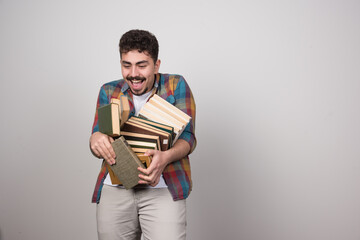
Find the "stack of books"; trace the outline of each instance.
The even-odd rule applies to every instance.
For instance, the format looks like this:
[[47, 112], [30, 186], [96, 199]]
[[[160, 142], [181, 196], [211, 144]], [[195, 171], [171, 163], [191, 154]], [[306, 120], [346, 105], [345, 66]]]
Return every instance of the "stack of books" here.
[[113, 137], [120, 137], [112, 143], [116, 156], [116, 163], [111, 166], [107, 165], [110, 177], [113, 184], [122, 184], [127, 189], [134, 187], [139, 180], [138, 176], [139, 174], [138, 167], [147, 168], [151, 163], [151, 157], [143, 154], [150, 149], [164, 151], [168, 150], [176, 141], [192, 118], [180, 110], [157, 95], [153, 95], [150, 99], [143, 107], [138, 115], [141, 117], [132, 117], [128, 119], [130, 110], [128, 100], [126, 96], [121, 96], [120, 99], [111, 99], [111, 103], [98, 109], [99, 131]]
[[175, 135], [174, 136], [174, 131], [173, 127], [146, 119], [145, 119], [138, 117], [131, 117], [124, 125], [122, 130], [126, 132], [130, 132], [149, 135], [151, 136], [155, 136], [159, 138], [159, 145], [157, 148], [157, 150], [165, 151], [171, 147], [172, 145], [173, 139]]
[[178, 138], [184, 130], [187, 125], [190, 121], [191, 117], [164, 99], [159, 96], [155, 94], [143, 107], [139, 113], [139, 116], [160, 123], [174, 127], [175, 138], [173, 141], [174, 144]]

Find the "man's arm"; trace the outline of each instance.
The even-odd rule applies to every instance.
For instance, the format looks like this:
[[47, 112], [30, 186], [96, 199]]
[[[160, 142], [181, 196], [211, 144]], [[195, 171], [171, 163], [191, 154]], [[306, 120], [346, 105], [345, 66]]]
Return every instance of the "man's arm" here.
[[188, 85], [185, 80], [182, 76], [178, 76], [180, 78], [173, 78], [169, 81], [173, 81], [169, 85], [171, 86], [176, 85], [175, 89], [172, 95], [173, 99], [169, 101], [175, 105], [178, 108], [192, 117], [191, 121], [186, 127], [176, 142], [171, 148], [164, 152], [152, 150], [148, 150], [147, 154], [153, 156], [152, 161], [148, 169], [138, 169], [146, 175], [139, 174], [140, 179], [139, 184], [148, 184], [152, 186], [156, 186], [160, 179], [160, 177], [164, 170], [167, 165], [175, 161], [182, 159], [192, 152], [195, 148], [196, 144], [195, 131], [195, 120], [196, 108], [194, 99], [191, 91]]
[[90, 136], [89, 143], [91, 151], [92, 152], [94, 156], [105, 159], [107, 163], [111, 165], [115, 163], [115, 153], [111, 145], [111, 143], [115, 140], [109, 136], [100, 132], [99, 133], [98, 118], [98, 108], [107, 104], [109, 104], [109, 100], [108, 95], [105, 89], [105, 83], [100, 89], [97, 101], [95, 114], [94, 121], [92, 129], [92, 135]]
[[181, 159], [188, 155], [191, 149], [189, 143], [183, 139], [179, 139], [171, 148], [166, 151], [150, 150], [147, 151], [146, 154], [152, 156], [152, 161], [150, 165], [147, 169], [139, 168], [137, 169], [143, 173], [139, 175], [140, 179], [139, 184], [148, 184], [152, 186], [156, 186], [159, 182], [161, 175], [167, 165], [173, 162]]

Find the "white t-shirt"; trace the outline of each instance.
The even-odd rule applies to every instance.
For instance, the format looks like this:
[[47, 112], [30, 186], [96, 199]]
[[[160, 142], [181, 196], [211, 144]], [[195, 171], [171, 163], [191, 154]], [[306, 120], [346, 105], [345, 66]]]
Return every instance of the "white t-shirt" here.
[[[135, 109], [135, 116], [138, 116], [139, 113], [144, 104], [146, 103], [150, 96], [152, 92], [153, 91], [150, 91], [140, 96], [134, 95], [133, 96], [133, 101]], [[167, 186], [163, 177], [163, 175], [161, 175], [159, 183], [154, 187], [153, 187], [149, 185], [138, 185], [140, 186], [152, 188], [167, 188]], [[116, 185], [112, 184], [109, 174], [108, 173], [104, 181], [104, 184], [112, 186], [118, 186], [123, 187], [120, 185]]]

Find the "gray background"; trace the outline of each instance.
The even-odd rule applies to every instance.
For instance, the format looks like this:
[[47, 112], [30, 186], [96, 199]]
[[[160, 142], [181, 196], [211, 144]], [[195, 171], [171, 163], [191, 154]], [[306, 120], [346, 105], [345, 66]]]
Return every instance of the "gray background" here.
[[90, 154], [88, 144], [97, 95], [101, 84], [121, 77], [117, 46], [119, 38], [125, 31], [135, 28], [148, 29], [157, 36], [160, 44], [161, 72], [182, 74], [191, 86], [197, 105], [196, 127], [198, 147], [191, 157], [194, 189], [188, 200], [188, 239], [301, 240], [360, 240], [360, 234], [360, 126], [360, 2], [335, 0], [323, 1], [268, 1], [264, 0], [240, 1], [120, 1], [64, 0], [60, 1], [38, 0], [0, 0], [0, 90], [1, 112], [0, 137], [1, 155], [0, 178], [0, 240], [71, 239], [96, 239], [95, 206], [89, 202], [101, 162]]

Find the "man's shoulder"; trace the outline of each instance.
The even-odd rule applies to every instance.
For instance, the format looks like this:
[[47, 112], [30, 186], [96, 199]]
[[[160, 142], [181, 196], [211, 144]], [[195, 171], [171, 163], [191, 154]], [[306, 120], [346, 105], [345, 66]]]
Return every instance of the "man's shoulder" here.
[[118, 79], [120, 80], [114, 80], [103, 84], [102, 86], [104, 89], [117, 88], [122, 88], [125, 83], [126, 82], [122, 79]]
[[162, 78], [166, 81], [175, 81], [184, 80], [184, 77], [182, 75], [178, 74], [177, 74], [161, 73]]
[[181, 82], [186, 82], [185, 78], [181, 75], [179, 74], [175, 74], [161, 73], [160, 85], [161, 84], [168, 85], [170, 85], [168, 84], [177, 86], [176, 85]]

